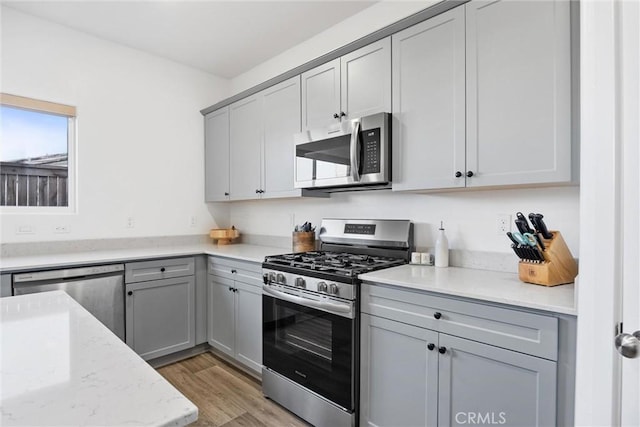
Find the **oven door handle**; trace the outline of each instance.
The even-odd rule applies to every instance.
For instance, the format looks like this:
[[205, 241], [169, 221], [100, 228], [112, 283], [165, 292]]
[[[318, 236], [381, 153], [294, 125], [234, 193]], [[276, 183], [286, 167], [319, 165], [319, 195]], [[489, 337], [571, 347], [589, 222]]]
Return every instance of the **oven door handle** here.
[[322, 310], [334, 314], [343, 316], [346, 314], [352, 315], [352, 308], [351, 304], [345, 303], [331, 303], [309, 299], [292, 295], [271, 289], [268, 285], [263, 285], [263, 291], [279, 299], [305, 306]]

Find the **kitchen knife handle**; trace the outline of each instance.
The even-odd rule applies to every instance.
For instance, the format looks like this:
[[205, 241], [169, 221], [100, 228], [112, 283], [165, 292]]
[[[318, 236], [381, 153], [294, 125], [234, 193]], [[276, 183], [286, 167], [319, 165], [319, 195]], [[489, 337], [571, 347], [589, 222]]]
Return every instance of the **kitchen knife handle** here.
[[517, 212], [516, 214], [517, 220], [521, 221], [522, 225], [527, 230], [522, 233], [534, 233], [534, 231], [529, 225], [529, 221], [528, 223], [527, 219], [522, 212]]
[[545, 239], [551, 239], [553, 238], [553, 234], [549, 232], [545, 223], [543, 220], [543, 215], [541, 214], [536, 214], [536, 218], [540, 229], [539, 231]]

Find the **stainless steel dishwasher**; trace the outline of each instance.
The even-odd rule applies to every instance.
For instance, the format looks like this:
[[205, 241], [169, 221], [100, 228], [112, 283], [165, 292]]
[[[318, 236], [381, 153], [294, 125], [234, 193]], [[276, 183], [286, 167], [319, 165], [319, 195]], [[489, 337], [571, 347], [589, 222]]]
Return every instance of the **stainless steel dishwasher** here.
[[57, 290], [63, 290], [79, 303], [113, 332], [123, 341], [125, 341], [124, 281], [124, 264], [113, 264], [109, 265], [84, 267], [15, 274], [13, 276], [13, 295], [19, 295]]

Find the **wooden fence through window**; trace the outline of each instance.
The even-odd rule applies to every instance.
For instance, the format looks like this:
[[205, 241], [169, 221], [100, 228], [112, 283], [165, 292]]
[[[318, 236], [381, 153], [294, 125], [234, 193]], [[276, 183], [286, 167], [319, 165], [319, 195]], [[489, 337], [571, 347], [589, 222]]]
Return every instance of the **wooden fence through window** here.
[[8, 162], [0, 162], [0, 205], [5, 206], [68, 206], [68, 166], [38, 165], [30, 165]]

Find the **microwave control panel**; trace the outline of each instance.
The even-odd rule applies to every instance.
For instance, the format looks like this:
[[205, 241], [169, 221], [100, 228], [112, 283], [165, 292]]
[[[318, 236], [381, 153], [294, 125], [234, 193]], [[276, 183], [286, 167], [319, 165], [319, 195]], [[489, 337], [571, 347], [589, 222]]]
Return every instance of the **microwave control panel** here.
[[380, 173], [380, 159], [381, 155], [380, 150], [381, 150], [380, 137], [380, 128], [365, 130], [361, 132], [363, 144], [362, 147], [363, 148], [362, 155], [362, 169], [361, 174]]

